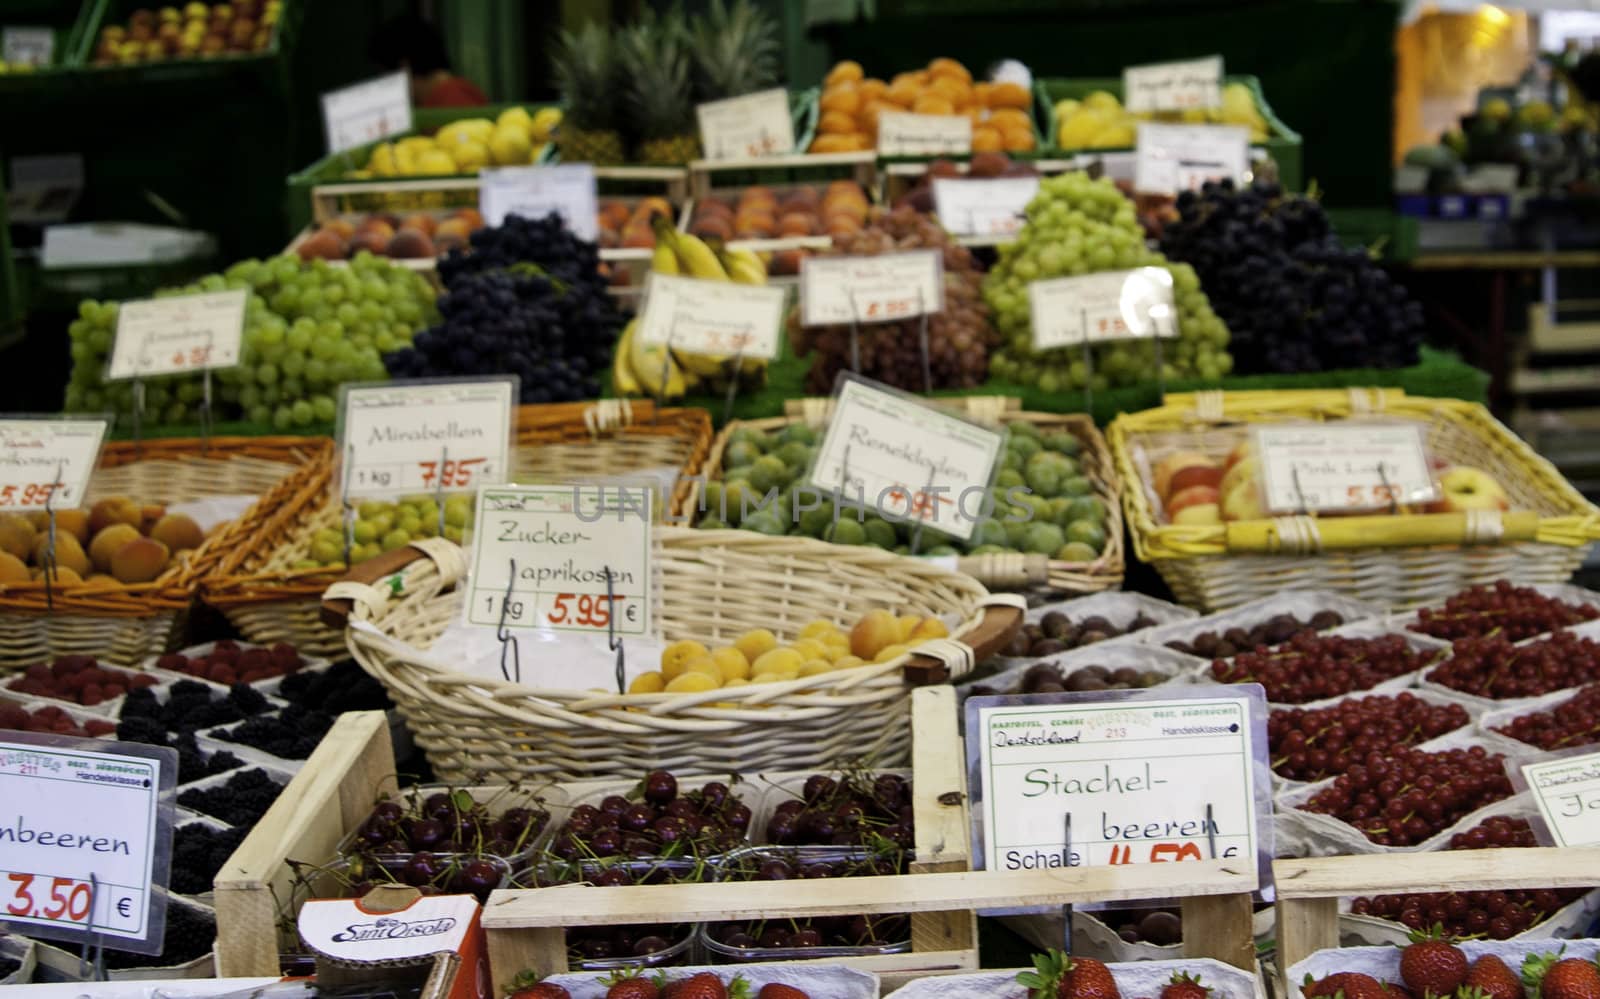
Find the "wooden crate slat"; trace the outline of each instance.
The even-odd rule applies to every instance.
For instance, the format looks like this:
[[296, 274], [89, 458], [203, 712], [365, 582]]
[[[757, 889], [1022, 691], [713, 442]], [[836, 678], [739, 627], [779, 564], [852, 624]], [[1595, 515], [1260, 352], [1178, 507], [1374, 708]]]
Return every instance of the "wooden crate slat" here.
[[1409, 853], [1275, 860], [1273, 867], [1278, 898], [1299, 899], [1438, 891], [1440, 885], [1449, 885], [1454, 891], [1503, 890], [1521, 887], [1592, 887], [1600, 884], [1600, 848], [1570, 849], [1544, 848], [1506, 848], [1430, 853]]

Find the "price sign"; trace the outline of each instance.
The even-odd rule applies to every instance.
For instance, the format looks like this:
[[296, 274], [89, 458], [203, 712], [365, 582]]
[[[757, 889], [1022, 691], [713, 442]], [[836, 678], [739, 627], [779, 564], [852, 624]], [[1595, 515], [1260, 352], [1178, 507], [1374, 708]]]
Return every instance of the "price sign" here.
[[0, 59], [12, 66], [23, 65], [42, 67], [52, 64], [54, 53], [54, 32], [48, 27], [20, 26], [9, 26], [0, 31]]
[[1042, 350], [1091, 343], [1152, 337], [1167, 338], [1178, 336], [1171, 275], [1162, 268], [1150, 267], [1035, 281], [1028, 284], [1034, 349]]
[[238, 290], [170, 297], [123, 303], [119, 308], [115, 340], [107, 375], [112, 380], [176, 374], [238, 365], [248, 291]]
[[1128, 67], [1123, 71], [1124, 107], [1131, 113], [1170, 111], [1218, 107], [1221, 103], [1222, 57], [1218, 55], [1199, 59]]
[[178, 764], [175, 750], [100, 741], [7, 733], [0, 743], [0, 799], [10, 804], [0, 816], [0, 920], [18, 932], [61, 939], [82, 939], [90, 924], [113, 948], [158, 954], [163, 946], [165, 899], [153, 887], [165, 887], [171, 850], [173, 808], [170, 799]]
[[0, 510], [43, 510], [48, 502], [58, 510], [82, 505], [88, 482], [94, 470], [107, 428], [105, 420], [2, 419], [0, 423]]
[[1196, 688], [1192, 694], [1134, 692], [1131, 696], [1055, 695], [970, 698], [966, 704], [968, 760], [982, 799], [972, 813], [983, 869], [1013, 871], [1259, 856], [1271, 829], [1257, 817], [1270, 817], [1270, 800], [1258, 800], [1257, 787], [1271, 788], [1266, 774], [1265, 699], [1259, 685]]
[[794, 150], [795, 140], [787, 91], [782, 87], [698, 105], [696, 109], [703, 149], [707, 158], [714, 160], [749, 158], [786, 154]]
[[403, 71], [323, 94], [321, 101], [329, 153], [337, 153], [411, 130], [413, 125], [409, 75]]
[[935, 177], [932, 182], [935, 211], [945, 229], [954, 235], [973, 236], [1010, 236], [1019, 232], [1025, 220], [1025, 208], [1038, 192], [1040, 179], [1035, 177], [1022, 177], [973, 179]]
[[480, 175], [479, 210], [488, 226], [500, 226], [507, 215], [515, 214], [530, 218], [541, 218], [553, 212], [561, 216], [566, 227], [584, 240], [598, 241], [598, 203], [595, 174], [591, 164], [581, 163], [540, 167], [510, 167], [482, 171]]
[[780, 334], [787, 294], [781, 286], [740, 284], [726, 281], [706, 280], [651, 273], [637, 333], [646, 344], [669, 343], [673, 349], [708, 355], [742, 355], [748, 358], [775, 359], [779, 354]]
[[1350, 423], [1339, 425], [1262, 426], [1255, 430], [1267, 510], [1275, 514], [1308, 511], [1374, 509], [1398, 503], [1425, 503], [1438, 497], [1420, 427], [1411, 424]]
[[1520, 769], [1555, 845], [1559, 847], [1579, 847], [1600, 845], [1600, 752], [1544, 760], [1521, 765]]
[[466, 490], [506, 481], [510, 473], [510, 447], [519, 386], [515, 377], [379, 383], [344, 386], [341, 392], [338, 434], [344, 497], [378, 497], [443, 490]]
[[938, 250], [923, 250], [874, 256], [802, 257], [799, 289], [802, 324], [807, 326], [836, 324], [889, 322], [944, 311], [943, 257]]
[[840, 507], [853, 505], [892, 521], [916, 520], [966, 541], [989, 508], [989, 491], [1004, 440], [1003, 433], [977, 425], [864, 379], [846, 378], [836, 394], [833, 414], [808, 477], [808, 485], [820, 492], [837, 496]]
[[464, 610], [466, 625], [583, 632], [602, 635], [644, 636], [651, 633], [653, 594], [651, 544], [654, 492], [649, 486], [585, 485], [573, 484], [493, 487], [480, 489], [472, 545], [470, 587]]
[[881, 156], [925, 156], [967, 154], [971, 152], [972, 126], [970, 118], [965, 115], [935, 115], [904, 112], [885, 112], [880, 114], [877, 149]]
[[1206, 182], [1227, 179], [1242, 183], [1250, 173], [1249, 130], [1234, 126], [1141, 123], [1138, 127], [1137, 147], [1135, 157], [1135, 190], [1142, 193], [1174, 194], [1187, 190], [1197, 190]]

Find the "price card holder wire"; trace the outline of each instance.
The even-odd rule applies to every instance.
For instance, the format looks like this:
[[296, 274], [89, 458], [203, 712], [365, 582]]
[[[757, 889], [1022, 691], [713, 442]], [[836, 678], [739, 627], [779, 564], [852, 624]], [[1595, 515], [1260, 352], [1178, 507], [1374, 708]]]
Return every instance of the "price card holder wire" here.
[[916, 288], [919, 313], [919, 346], [925, 395], [931, 394], [933, 389], [931, 375], [931, 366], [929, 354], [928, 327], [928, 315], [920, 284]]
[[92, 871], [89, 876], [89, 906], [84, 928], [84, 939], [80, 954], [79, 975], [86, 981], [105, 982], [107, 978], [103, 938], [94, 932], [94, 917], [96, 897], [99, 892], [99, 878]]
[[346, 443], [346, 457], [343, 467], [344, 484], [341, 490], [344, 548], [344, 563], [346, 567], [352, 566], [353, 533], [355, 520], [354, 515], [354, 507], [350, 500], [350, 482], [355, 463], [355, 445]]
[[856, 375], [860, 373], [859, 325], [860, 313], [859, 303], [857, 294], [853, 290], [848, 293], [851, 305], [850, 344], [851, 369]]
[[142, 422], [145, 405], [145, 395], [143, 379], [135, 378], [133, 382], [133, 439], [136, 457], [142, 457]]
[[607, 618], [608, 648], [616, 653], [615, 666], [615, 679], [619, 695], [626, 693], [625, 650], [623, 641], [617, 634], [615, 629], [616, 603], [613, 582], [613, 575], [609, 564], [602, 567], [606, 584], [608, 613]]
[[[916, 517], [916, 522], [909, 545], [911, 555], [915, 556], [919, 553], [922, 534], [926, 521], [920, 514], [916, 497], [908, 497], [908, 512]], [[930, 503], [935, 479], [935, 470], [930, 467], [928, 481], [922, 493], [923, 496], [930, 497]]]
[[[1069, 955], [1073, 952], [1073, 904], [1069, 902], [1061, 905], [1062, 923], [1062, 952]], [[1070, 857], [1072, 849], [1072, 814], [1068, 810], [1064, 815], [1063, 845], [1065, 854]]]
[[737, 394], [742, 370], [742, 361], [744, 353], [744, 347], [742, 341], [731, 362], [731, 372], [729, 376], [729, 388], [725, 398], [722, 424], [726, 425], [732, 420], [733, 409]]
[[[521, 682], [520, 649], [516, 636], [506, 625], [508, 610], [511, 605], [517, 573], [516, 561], [512, 558], [509, 562], [509, 568], [506, 592], [502, 600], [502, 605], [496, 630], [496, 636], [501, 644], [500, 671], [506, 682]], [[507, 668], [508, 650], [510, 654], [511, 668]]]
[[1083, 333], [1083, 357], [1085, 364], [1085, 381], [1084, 386], [1085, 412], [1093, 416], [1093, 391], [1092, 386], [1094, 374], [1093, 359], [1089, 335], [1089, 325], [1087, 315], [1087, 309], [1080, 310]]
[[438, 536], [443, 537], [446, 524], [445, 519], [445, 508], [444, 481], [449, 469], [448, 446], [444, 444], [441, 448], [440, 470], [436, 481], [435, 494], [435, 501], [438, 508], [437, 519]]
[[57, 574], [56, 556], [57, 534], [57, 521], [54, 506], [55, 495], [62, 485], [63, 462], [58, 461], [56, 473], [50, 489], [47, 493], [44, 506], [47, 519], [47, 549], [44, 555], [43, 575], [47, 602], [47, 611], [53, 612], [53, 591], [54, 581]]

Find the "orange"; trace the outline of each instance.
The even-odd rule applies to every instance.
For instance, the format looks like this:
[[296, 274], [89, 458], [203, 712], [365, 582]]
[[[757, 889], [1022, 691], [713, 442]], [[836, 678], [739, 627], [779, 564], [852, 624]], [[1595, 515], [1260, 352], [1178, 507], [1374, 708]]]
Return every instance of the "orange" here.
[[954, 113], [955, 109], [948, 99], [933, 93], [926, 93], [918, 98], [911, 108], [914, 113], [934, 115], [949, 115]]
[[987, 125], [974, 128], [972, 135], [971, 146], [972, 152], [1000, 151], [1004, 148], [1002, 133], [998, 130]]
[[1027, 112], [1015, 108], [1004, 107], [993, 110], [990, 114], [989, 119], [997, 128], [1019, 127], [1032, 130], [1032, 121]]
[[974, 99], [974, 103], [987, 107], [990, 106], [994, 84], [986, 81], [980, 81], [973, 84]]
[[1035, 138], [1032, 128], [1008, 126], [1001, 129], [1003, 140], [1004, 149], [1008, 151], [1027, 151], [1035, 148]]
[[854, 84], [845, 84], [829, 88], [823, 92], [819, 103], [820, 111], [838, 111], [848, 115], [854, 115], [861, 107], [861, 98]]
[[948, 76], [936, 76], [930, 84], [929, 88], [932, 93], [945, 97], [955, 108], [963, 108], [972, 102], [972, 88], [966, 83]]
[[965, 111], [972, 123], [974, 128], [984, 125], [988, 119], [988, 114], [987, 110], [977, 105], [974, 105]]
[[823, 113], [818, 124], [818, 131], [825, 134], [848, 134], [857, 131], [856, 120], [849, 114], [836, 110], [828, 110]]
[[850, 147], [848, 151], [853, 151], [858, 152], [871, 150], [875, 148], [875, 141], [873, 137], [863, 133], [857, 133], [849, 137], [851, 141]]
[[857, 86], [857, 90], [863, 102], [882, 97], [887, 93], [888, 85], [884, 80], [873, 78], [868, 78], [861, 81]]
[[928, 65], [926, 72], [932, 76], [944, 76], [961, 82], [970, 85], [972, 81], [972, 75], [963, 64], [953, 59], [941, 57], [932, 60]]
[[890, 101], [904, 109], [910, 108], [921, 94], [922, 90], [921, 86], [907, 74], [901, 74], [896, 76], [889, 86], [885, 96]]
[[994, 83], [989, 95], [988, 106], [992, 108], [1010, 107], [1026, 110], [1031, 106], [1031, 96], [1026, 88], [1017, 83], [1009, 82]]
[[853, 151], [856, 147], [853, 141], [854, 135], [820, 134], [815, 137], [808, 151], [815, 153], [833, 153]]
[[844, 60], [835, 64], [824, 79], [824, 86], [831, 86], [841, 83], [852, 83], [861, 80], [864, 75], [863, 70], [859, 63], [852, 60]]

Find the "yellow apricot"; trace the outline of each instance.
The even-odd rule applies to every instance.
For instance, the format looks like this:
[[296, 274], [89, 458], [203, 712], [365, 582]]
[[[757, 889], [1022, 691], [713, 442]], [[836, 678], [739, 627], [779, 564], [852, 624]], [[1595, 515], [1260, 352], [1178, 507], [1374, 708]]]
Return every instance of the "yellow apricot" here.
[[792, 643], [789, 647], [799, 654], [803, 660], [822, 658], [827, 650], [825, 644], [818, 639], [804, 638]]
[[739, 649], [733, 646], [723, 646], [712, 651], [711, 658], [719, 667], [725, 685], [733, 679], [749, 677], [750, 671], [750, 663]]
[[734, 645], [752, 664], [763, 654], [777, 647], [777, 641], [775, 635], [768, 629], [754, 629], [741, 635], [735, 640]]
[[908, 641], [912, 633], [920, 622], [922, 618], [913, 615], [896, 618], [896, 624], [898, 628], [898, 642], [903, 643]]
[[799, 669], [798, 676], [807, 677], [833, 671], [833, 663], [820, 659], [810, 659], [803, 663]]
[[803, 639], [814, 638], [824, 641], [828, 636], [840, 634], [838, 627], [830, 621], [819, 619], [811, 622], [804, 626], [799, 633], [799, 637]]
[[907, 653], [909, 647], [904, 644], [897, 643], [885, 647], [878, 652], [873, 661], [876, 663], [884, 663], [896, 658]]
[[683, 673], [666, 684], [665, 691], [670, 693], [701, 692], [720, 688], [720, 682], [708, 674], [700, 671], [691, 671]]
[[683, 663], [689, 659], [709, 654], [707, 649], [701, 642], [690, 640], [681, 640], [668, 645], [663, 651], [661, 659], [662, 673], [670, 680], [683, 672]]
[[658, 671], [650, 671], [635, 677], [628, 687], [628, 694], [658, 693], [663, 691], [665, 684], [664, 676]]
[[839, 670], [850, 668], [864, 664], [866, 661], [854, 655], [846, 655], [834, 661], [834, 669]]
[[721, 667], [710, 655], [690, 659], [684, 666], [684, 673], [693, 672], [702, 672], [714, 679], [719, 686], [723, 679], [723, 673]]
[[751, 673], [755, 675], [786, 671], [797, 672], [806, 658], [792, 648], [775, 648], [761, 655], [751, 662]]

